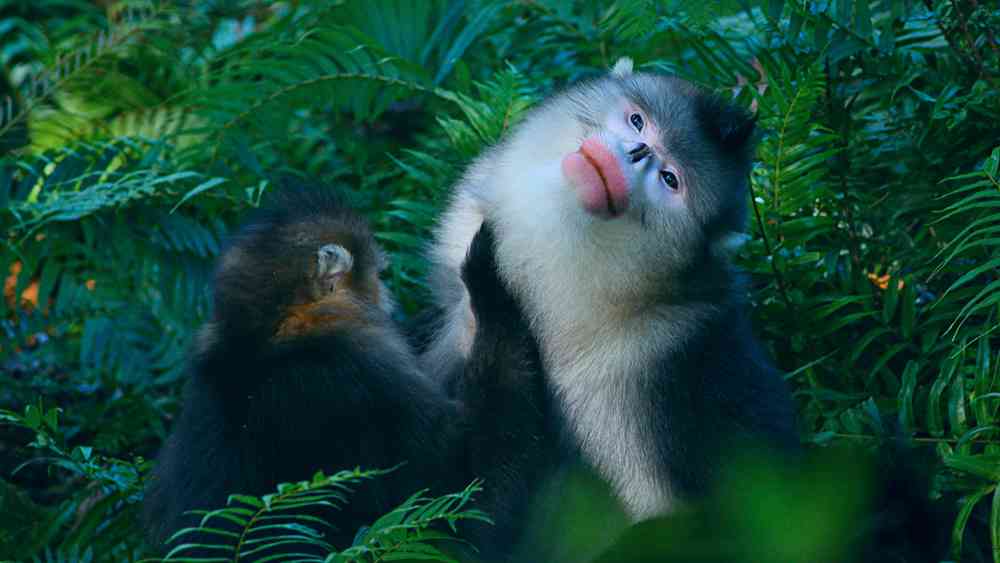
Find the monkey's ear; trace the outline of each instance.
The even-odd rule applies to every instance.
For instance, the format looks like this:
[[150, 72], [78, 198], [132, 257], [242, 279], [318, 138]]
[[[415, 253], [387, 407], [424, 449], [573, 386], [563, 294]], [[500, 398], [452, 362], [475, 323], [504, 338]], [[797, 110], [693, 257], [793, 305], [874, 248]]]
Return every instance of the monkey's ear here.
[[711, 249], [713, 255], [728, 260], [735, 256], [740, 250], [751, 238], [750, 236], [745, 233], [733, 231], [729, 231], [722, 234], [712, 242]]
[[720, 123], [720, 130], [723, 146], [734, 150], [746, 147], [749, 143], [753, 135], [756, 128], [756, 115], [752, 116], [748, 113], [730, 106], [733, 115], [724, 117], [728, 120]]
[[631, 58], [627, 57], [620, 57], [612, 68], [611, 73], [616, 77], [621, 78], [629, 75], [633, 73], [634, 64]]
[[736, 152], [746, 151], [752, 148], [754, 134], [756, 126], [756, 116], [723, 100], [717, 95], [706, 94], [699, 96], [696, 106], [698, 118], [708, 132], [720, 145], [724, 150]]

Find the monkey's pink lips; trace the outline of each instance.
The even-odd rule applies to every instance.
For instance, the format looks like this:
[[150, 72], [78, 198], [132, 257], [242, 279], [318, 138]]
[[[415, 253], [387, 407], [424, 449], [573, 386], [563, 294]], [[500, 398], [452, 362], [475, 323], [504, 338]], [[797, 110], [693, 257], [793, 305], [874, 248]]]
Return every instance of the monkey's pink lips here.
[[628, 207], [628, 188], [618, 160], [608, 147], [596, 137], [591, 137], [584, 140], [578, 151], [567, 155], [562, 159], [562, 169], [564, 174], [574, 185], [584, 209], [591, 214], [603, 217], [615, 217], [623, 213]]

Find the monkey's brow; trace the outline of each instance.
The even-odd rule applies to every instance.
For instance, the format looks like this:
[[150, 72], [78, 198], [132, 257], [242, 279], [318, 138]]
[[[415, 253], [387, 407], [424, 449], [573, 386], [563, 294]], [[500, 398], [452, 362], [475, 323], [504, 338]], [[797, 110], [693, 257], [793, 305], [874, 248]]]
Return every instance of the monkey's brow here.
[[599, 122], [595, 119], [592, 116], [588, 106], [583, 101], [574, 101], [575, 108], [573, 114], [576, 119], [585, 126], [594, 128], [599, 126]]
[[579, 92], [574, 95], [569, 96], [568, 100], [572, 108], [574, 117], [583, 124], [591, 127], [595, 127], [599, 126], [599, 122], [593, 117], [595, 104], [592, 98], [593, 92]]
[[598, 128], [600, 124], [589, 116], [582, 113], [577, 113], [576, 117], [583, 125], [589, 128]]

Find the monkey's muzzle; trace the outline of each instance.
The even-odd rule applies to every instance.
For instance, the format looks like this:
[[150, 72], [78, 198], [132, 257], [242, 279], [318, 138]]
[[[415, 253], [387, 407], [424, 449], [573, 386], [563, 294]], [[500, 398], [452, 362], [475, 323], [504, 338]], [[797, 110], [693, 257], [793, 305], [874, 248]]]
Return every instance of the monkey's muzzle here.
[[629, 198], [628, 185], [618, 157], [603, 140], [595, 136], [584, 140], [579, 150], [565, 156], [562, 161], [562, 170], [564, 175], [575, 187], [582, 205], [587, 212], [603, 218], [614, 218], [624, 213], [628, 206]]

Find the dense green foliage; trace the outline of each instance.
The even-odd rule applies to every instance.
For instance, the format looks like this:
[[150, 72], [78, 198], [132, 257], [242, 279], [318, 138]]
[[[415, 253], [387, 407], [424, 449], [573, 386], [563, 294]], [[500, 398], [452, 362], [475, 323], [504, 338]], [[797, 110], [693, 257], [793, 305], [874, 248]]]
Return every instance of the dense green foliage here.
[[[988, 1], [770, 1], [756, 8], [736, 2], [619, 2], [431, 0], [149, 3], [0, 1], [0, 154], [0, 269], [6, 281], [0, 307], [0, 557], [52, 561], [131, 560], [145, 553], [135, 519], [144, 475], [176, 412], [188, 338], [210, 311], [207, 283], [224, 234], [283, 174], [297, 174], [349, 192], [393, 257], [388, 279], [408, 312], [420, 308], [421, 247], [449, 188], [464, 164], [511, 127], [531, 104], [564, 84], [602, 72], [621, 56], [631, 56], [640, 69], [673, 73], [713, 89], [728, 90], [756, 110], [764, 133], [753, 178], [752, 241], [740, 261], [752, 274], [756, 327], [798, 393], [804, 442], [866, 444], [892, 424], [936, 452], [935, 494], [952, 509], [952, 558], [968, 561], [1000, 561], [1000, 47], [1000, 9]], [[779, 503], [746, 533], [764, 541], [836, 496], [821, 484], [791, 488], [806, 504]], [[445, 506], [419, 498], [396, 517], [406, 520], [429, 506], [444, 520], [455, 516], [466, 496]], [[358, 548], [358, 560], [379, 560], [379, 554]]]

